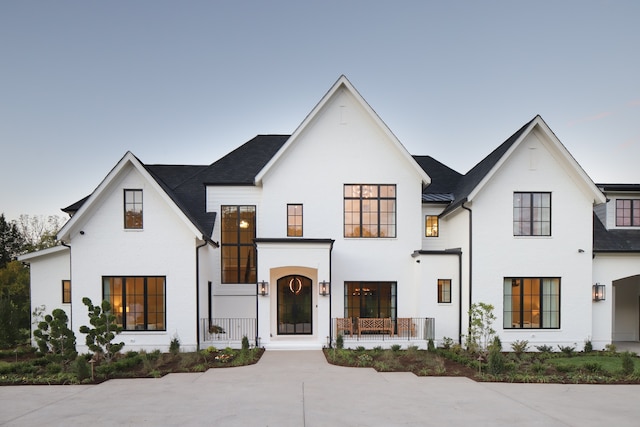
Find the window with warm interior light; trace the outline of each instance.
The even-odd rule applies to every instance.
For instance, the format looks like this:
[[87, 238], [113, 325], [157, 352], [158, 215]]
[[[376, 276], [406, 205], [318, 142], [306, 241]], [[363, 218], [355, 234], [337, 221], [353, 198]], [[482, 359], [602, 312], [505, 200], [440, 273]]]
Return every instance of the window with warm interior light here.
[[143, 229], [143, 194], [142, 190], [124, 189], [124, 229]]
[[396, 295], [396, 283], [392, 282], [345, 282], [345, 317], [378, 318], [389, 318], [396, 319], [397, 296]]
[[616, 226], [621, 227], [640, 227], [640, 199], [616, 199]]
[[504, 278], [504, 298], [503, 302], [504, 310], [504, 328], [509, 329], [556, 329], [560, 327], [560, 278]]
[[303, 204], [287, 204], [287, 236], [292, 237], [303, 237]]
[[166, 330], [165, 315], [165, 277], [159, 276], [104, 276], [103, 281], [103, 299], [109, 301], [113, 312], [116, 316], [116, 321], [118, 325], [129, 331], [142, 330]]
[[451, 279], [438, 279], [437, 283], [438, 289], [438, 303], [451, 303]]
[[514, 236], [551, 236], [551, 193], [547, 192], [514, 192], [513, 197], [513, 232]]
[[256, 206], [239, 205], [237, 206], [221, 206], [221, 243], [222, 283], [256, 283], [256, 252], [254, 241], [256, 234]]
[[71, 303], [71, 281], [69, 280], [62, 280], [62, 303]]
[[439, 229], [439, 219], [437, 215], [427, 215], [425, 218], [425, 237], [438, 237]]
[[396, 185], [364, 184], [346, 184], [344, 188], [344, 236], [354, 238], [383, 238], [396, 237]]

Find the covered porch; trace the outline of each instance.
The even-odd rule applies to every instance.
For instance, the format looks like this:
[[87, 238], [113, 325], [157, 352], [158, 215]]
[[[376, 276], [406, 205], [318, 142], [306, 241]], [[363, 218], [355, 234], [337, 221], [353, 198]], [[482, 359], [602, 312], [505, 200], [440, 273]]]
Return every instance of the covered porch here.
[[435, 340], [435, 318], [405, 318], [399, 317], [394, 319], [390, 318], [332, 318], [332, 333], [333, 341], [331, 345], [335, 345], [336, 338], [341, 334], [345, 347], [350, 348], [360, 346], [370, 348], [378, 346], [387, 347], [395, 344], [406, 345], [414, 345], [425, 349], [429, 340]]

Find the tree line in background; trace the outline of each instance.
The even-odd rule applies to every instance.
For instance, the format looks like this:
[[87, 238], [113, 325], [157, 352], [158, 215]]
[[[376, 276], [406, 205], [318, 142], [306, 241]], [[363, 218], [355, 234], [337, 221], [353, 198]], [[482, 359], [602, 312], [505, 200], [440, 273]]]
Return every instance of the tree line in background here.
[[65, 221], [63, 217], [55, 216], [48, 216], [22, 215], [16, 220], [7, 221], [3, 212], [0, 216], [0, 348], [9, 348], [26, 341], [29, 337], [31, 316], [30, 309], [30, 282], [29, 267], [16, 259], [19, 255], [55, 246], [59, 244], [56, 239], [57, 233]]

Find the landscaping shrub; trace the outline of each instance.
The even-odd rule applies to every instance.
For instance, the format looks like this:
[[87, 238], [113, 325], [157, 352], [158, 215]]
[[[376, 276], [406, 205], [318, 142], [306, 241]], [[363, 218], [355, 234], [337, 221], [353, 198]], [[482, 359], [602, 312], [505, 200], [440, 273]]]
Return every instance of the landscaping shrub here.
[[633, 374], [635, 369], [634, 356], [631, 352], [627, 351], [626, 351], [621, 354], [622, 368], [622, 372], [625, 376], [629, 376]]
[[338, 334], [336, 338], [336, 348], [339, 349], [343, 349], [344, 345], [344, 339], [342, 334]]
[[589, 353], [593, 351], [593, 348], [592, 343], [590, 340], [586, 340], [584, 346], [583, 350], [585, 353]]
[[243, 336], [242, 341], [242, 350], [249, 350], [250, 346], [249, 341], [247, 336]]
[[427, 351], [432, 352], [432, 353], [436, 351], [435, 345], [433, 339], [429, 339], [428, 342]]
[[554, 350], [553, 349], [551, 346], [547, 345], [539, 345], [541, 346], [536, 346], [536, 348], [539, 352], [544, 353], [550, 353]]
[[519, 357], [525, 352], [529, 349], [528, 348], [529, 342], [526, 340], [515, 340], [511, 345], [511, 347], [515, 354]]
[[169, 348], [169, 352], [174, 355], [179, 353], [180, 351], [180, 341], [178, 336], [174, 334], [174, 336], [170, 342]]
[[61, 309], [54, 309], [52, 313], [45, 315], [43, 320], [38, 323], [38, 327], [34, 332], [34, 336], [40, 352], [44, 354], [50, 353], [63, 356], [67, 360], [73, 360], [77, 356], [76, 347], [76, 338], [74, 333], [68, 327], [68, 317], [65, 311]]
[[85, 325], [80, 326], [80, 332], [86, 334], [86, 343], [90, 350], [105, 358], [107, 362], [110, 362], [114, 355], [118, 353], [124, 346], [124, 342], [116, 343], [112, 343], [116, 336], [122, 331], [122, 327], [118, 326], [116, 322], [116, 316], [111, 313], [111, 306], [108, 300], [104, 300], [100, 306], [94, 306], [89, 298], [85, 297], [81, 300], [88, 308], [89, 321], [92, 326], [91, 328]]
[[505, 359], [503, 354], [497, 347], [491, 346], [489, 351], [487, 368], [489, 373], [493, 375], [498, 375], [502, 374], [505, 370]]
[[564, 346], [558, 345], [558, 347], [562, 353], [564, 353], [567, 357], [571, 357], [573, 356], [575, 351], [575, 347], [573, 346]]

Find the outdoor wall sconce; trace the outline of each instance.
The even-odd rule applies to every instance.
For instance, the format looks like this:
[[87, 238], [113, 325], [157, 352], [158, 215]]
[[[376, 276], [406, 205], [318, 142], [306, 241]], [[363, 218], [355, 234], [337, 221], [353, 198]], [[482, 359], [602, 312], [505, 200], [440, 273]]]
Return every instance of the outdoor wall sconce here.
[[319, 294], [323, 296], [325, 296], [329, 295], [330, 291], [330, 282], [323, 281], [319, 283]]
[[263, 280], [264, 281], [259, 282], [258, 285], [258, 291], [259, 295], [266, 296], [269, 294], [269, 283]]
[[597, 283], [593, 285], [593, 301], [601, 301], [605, 300], [606, 294], [606, 292], [605, 285], [599, 284], [601, 283]]

